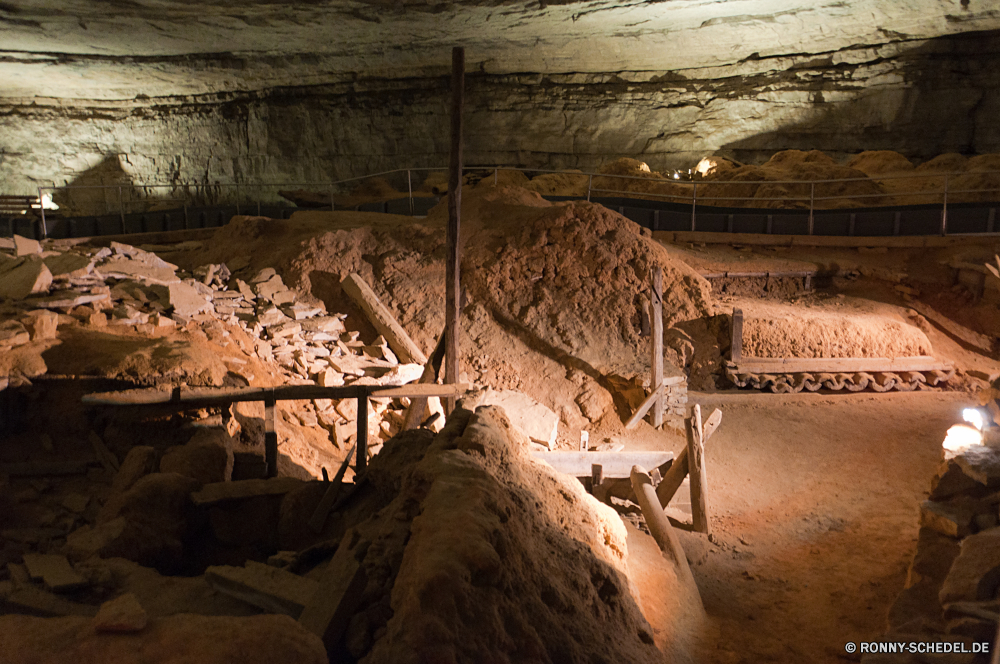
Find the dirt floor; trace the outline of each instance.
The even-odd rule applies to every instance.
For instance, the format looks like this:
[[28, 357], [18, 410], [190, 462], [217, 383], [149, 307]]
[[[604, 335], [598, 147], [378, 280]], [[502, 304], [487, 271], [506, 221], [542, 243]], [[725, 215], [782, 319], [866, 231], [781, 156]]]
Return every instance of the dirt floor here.
[[718, 663], [860, 661], [844, 652], [846, 641], [873, 640], [885, 632], [888, 609], [901, 589], [916, 546], [919, 502], [925, 498], [947, 428], [955, 423], [963, 406], [974, 405], [974, 400], [962, 393], [933, 392], [900, 394], [786, 395], [723, 392], [691, 394], [705, 408], [722, 408], [724, 421], [706, 448], [714, 544], [707, 546], [693, 570], [708, 611], [718, 630], [717, 641], [707, 643], [699, 661]]

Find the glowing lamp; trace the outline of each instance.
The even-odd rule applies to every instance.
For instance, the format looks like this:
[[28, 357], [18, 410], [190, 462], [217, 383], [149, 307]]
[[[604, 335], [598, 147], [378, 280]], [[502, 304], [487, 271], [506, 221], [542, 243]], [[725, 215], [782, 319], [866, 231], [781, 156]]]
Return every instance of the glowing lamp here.
[[942, 444], [943, 449], [947, 452], [958, 454], [963, 452], [972, 447], [982, 445], [983, 441], [983, 434], [979, 429], [972, 425], [963, 423], [954, 425], [947, 431], [946, 437]]
[[967, 408], [962, 410], [962, 417], [965, 422], [970, 424], [980, 431], [983, 431], [985, 427], [985, 418], [981, 410], [974, 408]]

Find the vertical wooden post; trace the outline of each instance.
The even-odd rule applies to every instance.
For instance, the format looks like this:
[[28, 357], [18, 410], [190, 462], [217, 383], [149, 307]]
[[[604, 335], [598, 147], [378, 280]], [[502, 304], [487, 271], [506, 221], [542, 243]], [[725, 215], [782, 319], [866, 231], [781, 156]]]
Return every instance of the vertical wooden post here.
[[[651, 390], [657, 390], [663, 381], [663, 330], [662, 307], [662, 284], [663, 274], [662, 267], [658, 265], [652, 269], [651, 308], [651, 360]], [[666, 402], [665, 395], [661, 394], [652, 406], [652, 425], [658, 429], [663, 423], [664, 406]]]
[[265, 397], [264, 403], [265, 409], [264, 417], [265, 421], [265, 455], [266, 477], [277, 477], [277, 434], [275, 426], [275, 414], [276, 400], [272, 392], [269, 396]]
[[355, 474], [358, 478], [365, 472], [367, 464], [368, 409], [368, 396], [367, 391], [358, 396], [357, 409], [357, 433]]
[[706, 496], [707, 482], [704, 458], [704, 447], [703, 430], [700, 406], [696, 403], [693, 408], [692, 417], [687, 420], [687, 436], [689, 471], [693, 526], [695, 531], [710, 534], [710, 526]]
[[[449, 182], [449, 221], [447, 231], [446, 304], [445, 384], [455, 384], [459, 383], [459, 363], [460, 271], [461, 256], [460, 227], [462, 177], [462, 120], [464, 100], [464, 47], [454, 47], [452, 54], [451, 146]], [[448, 396], [445, 400], [445, 412], [450, 415], [457, 399]]]
[[731, 324], [731, 361], [738, 364], [742, 359], [742, 342], [743, 314], [742, 310], [734, 307]]
[[597, 490], [601, 485], [603, 481], [603, 468], [602, 464], [592, 464], [591, 489], [591, 494], [596, 493]]

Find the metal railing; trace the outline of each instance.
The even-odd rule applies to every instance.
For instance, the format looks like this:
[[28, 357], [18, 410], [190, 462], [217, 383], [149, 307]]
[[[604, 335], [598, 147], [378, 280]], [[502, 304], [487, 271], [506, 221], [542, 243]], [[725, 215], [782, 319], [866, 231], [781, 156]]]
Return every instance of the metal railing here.
[[[463, 172], [493, 173], [494, 184], [498, 183], [501, 170], [537, 174], [561, 174], [586, 180], [586, 200], [590, 201], [595, 194], [613, 194], [687, 204], [691, 206], [691, 231], [697, 230], [697, 210], [708, 202], [781, 202], [801, 205], [799, 209], [808, 210], [808, 234], [814, 233], [814, 213], [818, 210], [839, 209], [821, 206], [824, 201], [841, 201], [875, 199], [923, 198], [941, 199], [940, 235], [947, 235], [949, 197], [954, 205], [960, 195], [995, 193], [1000, 201], [1000, 186], [976, 189], [954, 189], [952, 184], [956, 178], [973, 174], [984, 176], [996, 175], [1000, 184], [1000, 171], [980, 171], [937, 173], [908, 173], [877, 175], [872, 177], [817, 180], [718, 180], [701, 178], [675, 179], [644, 176], [502, 166], [465, 166]], [[183, 203], [185, 213], [194, 198], [219, 198], [225, 189], [233, 189], [237, 215], [241, 213], [241, 192], [294, 187], [317, 188], [328, 193], [331, 211], [335, 206], [336, 190], [348, 184], [376, 178], [405, 174], [410, 213], [414, 211], [413, 173], [448, 172], [443, 166], [391, 170], [329, 182], [273, 182], [194, 184], [122, 184], [55, 187], [50, 185], [37, 188], [40, 201], [47, 192], [63, 192], [92, 189], [105, 191], [106, 212], [112, 215], [106, 192], [117, 190], [118, 210], [124, 233], [125, 223], [125, 191], [140, 190], [148, 194], [150, 190], [163, 189], [188, 194], [183, 198], [142, 198], [140, 202], [160, 203], [174, 201]], [[855, 183], [879, 183], [891, 180], [944, 180], [941, 189], [898, 192], [858, 193], [846, 192], [833, 195], [817, 196], [817, 187]], [[758, 196], [755, 189], [741, 196], [704, 195], [705, 188], [727, 185], [756, 188], [764, 186], [791, 186], [809, 190], [809, 196]], [[611, 189], [594, 186], [595, 177], [602, 186], [605, 180], [634, 180], [648, 183], [653, 187], [673, 187], [690, 188], [690, 192], [663, 193], [646, 189]], [[48, 236], [44, 205], [40, 220], [42, 238]], [[258, 195], [255, 202], [258, 214], [261, 210], [261, 199]]]

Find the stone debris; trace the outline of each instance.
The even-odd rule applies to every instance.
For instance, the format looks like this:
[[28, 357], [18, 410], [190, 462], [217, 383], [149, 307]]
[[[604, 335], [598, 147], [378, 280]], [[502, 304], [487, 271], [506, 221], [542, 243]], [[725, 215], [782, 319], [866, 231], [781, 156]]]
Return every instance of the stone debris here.
[[17, 235], [13, 236], [14, 243], [15, 255], [19, 257], [35, 254], [42, 254], [42, 245], [36, 240]]
[[0, 323], [0, 346], [18, 346], [29, 343], [31, 339], [30, 334], [23, 324], [16, 320], [8, 320]]
[[56, 338], [59, 321], [59, 315], [50, 311], [44, 310], [36, 310], [28, 313], [23, 320], [25, 326], [30, 333], [32, 341], [51, 339]]
[[141, 605], [137, 597], [132, 593], [127, 593], [102, 604], [92, 622], [93, 628], [98, 632], [121, 633], [139, 632], [146, 628], [149, 621], [148, 615]]
[[539, 403], [527, 395], [517, 391], [509, 390], [497, 391], [490, 389], [483, 395], [480, 406], [493, 405], [503, 408], [512, 425], [524, 435], [532, 441], [544, 445], [550, 449], [554, 448], [558, 434], [559, 417], [547, 407]]
[[58, 555], [25, 553], [23, 557], [25, 566], [31, 579], [43, 581], [47, 588], [54, 592], [68, 592], [85, 586], [89, 583], [86, 578], [74, 570], [65, 556]]
[[0, 263], [0, 298], [20, 300], [34, 294], [47, 292], [53, 281], [53, 276], [42, 260], [35, 258], [17, 260]]
[[297, 619], [318, 588], [318, 582], [292, 573], [286, 570], [249, 560], [244, 567], [224, 566], [209, 567], [205, 573], [206, 580], [215, 589], [259, 607], [270, 613], [282, 613]]

